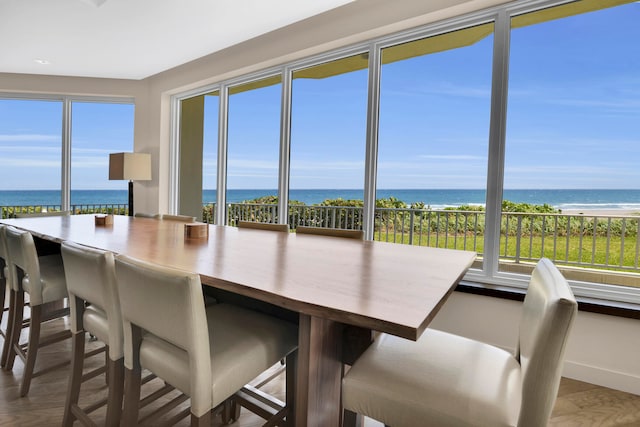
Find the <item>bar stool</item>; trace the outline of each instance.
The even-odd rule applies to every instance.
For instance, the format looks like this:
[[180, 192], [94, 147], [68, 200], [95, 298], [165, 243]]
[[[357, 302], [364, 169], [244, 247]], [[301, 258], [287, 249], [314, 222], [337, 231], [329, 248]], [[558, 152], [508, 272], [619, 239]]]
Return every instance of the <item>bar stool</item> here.
[[[87, 425], [94, 425], [88, 417], [89, 412], [107, 403], [107, 409], [105, 426], [118, 426], [121, 418], [124, 381], [124, 364], [122, 320], [116, 282], [114, 258], [112, 253], [68, 242], [63, 242], [61, 249], [65, 272], [70, 306], [72, 345], [71, 374], [69, 380], [63, 422], [62, 426], [71, 427], [76, 419]], [[104, 399], [84, 410], [78, 406], [81, 383], [106, 371], [108, 380], [108, 398]], [[83, 376], [84, 358], [98, 353], [106, 348], [97, 349], [85, 355], [86, 332], [96, 337], [106, 345], [107, 357], [107, 364]]]
[[[288, 224], [280, 224], [266, 223], [251, 221], [245, 221], [239, 220], [237, 223], [237, 227], [241, 229], [254, 229], [288, 233], [290, 229]], [[270, 382], [284, 372], [286, 368], [285, 360], [283, 358], [280, 362], [280, 367], [269, 375], [268, 377], [264, 378], [254, 386], [259, 389]], [[233, 418], [237, 418], [239, 415], [239, 407], [233, 406], [232, 407]]]
[[297, 234], [304, 234], [321, 235], [335, 237], [349, 238], [359, 240], [364, 240], [364, 233], [362, 230], [340, 229], [319, 227], [305, 226], [297, 226], [296, 231]]
[[134, 217], [141, 218], [148, 218], [159, 219], [161, 218], [161, 214], [153, 214], [141, 212], [136, 212], [134, 215]]
[[160, 216], [159, 214], [160, 219], [165, 220], [177, 221], [191, 223], [191, 222], [195, 222], [196, 218], [194, 216], [178, 215], [165, 214], [161, 214]]
[[[5, 303], [7, 288], [11, 289], [11, 282], [9, 276], [10, 270], [8, 266], [8, 251], [6, 243], [6, 226], [0, 223], [0, 325], [6, 311], [7, 313], [10, 307], [5, 307]], [[8, 331], [10, 322], [7, 322], [7, 325], [3, 330], [0, 326], [0, 334], [3, 338], [3, 352], [4, 357], [1, 358], [0, 366], [4, 366], [6, 362], [6, 354], [4, 347], [7, 347], [7, 353], [8, 351], [8, 345], [7, 343], [9, 339], [7, 331]]]
[[[28, 393], [32, 378], [66, 365], [68, 361], [51, 366], [38, 372], [34, 372], [38, 348], [53, 344], [71, 336], [68, 329], [46, 336], [41, 341], [40, 332], [42, 323], [68, 315], [68, 309], [64, 308], [49, 312], [43, 312], [43, 304], [60, 301], [67, 297], [66, 285], [62, 259], [59, 254], [38, 257], [33, 238], [30, 233], [9, 226], [5, 229], [9, 259], [10, 277], [14, 278], [10, 296], [10, 334], [9, 345], [5, 369], [12, 370], [16, 355], [20, 357], [25, 364], [20, 393], [24, 398]], [[19, 343], [23, 321], [25, 301], [25, 292], [29, 295], [31, 318], [29, 324], [29, 337], [26, 346]]]
[[281, 224], [265, 223], [249, 221], [238, 221], [237, 224], [238, 228], [244, 228], [264, 230], [282, 232], [289, 232], [289, 224]]
[[[428, 328], [417, 342], [384, 334], [359, 358], [343, 380], [343, 405], [346, 410], [368, 416], [392, 426], [434, 425], [439, 426], [546, 426], [556, 398], [561, 375], [563, 355], [577, 309], [577, 303], [569, 286], [555, 266], [547, 259], [543, 258], [533, 271], [523, 306], [518, 340], [515, 354], [488, 344]], [[347, 413], [345, 417], [353, 421], [354, 417]]]
[[[295, 376], [297, 341], [297, 329], [296, 325], [253, 311], [222, 303], [205, 307], [199, 275], [147, 263], [120, 255], [116, 259], [116, 273], [125, 333], [125, 398], [123, 422], [128, 426], [137, 424], [140, 397], [141, 369], [147, 369], [191, 398], [191, 426], [210, 426], [211, 410], [219, 406], [251, 380], [283, 358], [287, 356], [288, 374]], [[287, 380], [287, 406], [273, 410], [271, 425], [275, 425], [286, 417], [295, 394], [292, 389], [294, 382]], [[186, 416], [187, 412], [174, 418]]]
[[[0, 223], [0, 264], [4, 265], [0, 272], [2, 289], [2, 305], [3, 309], [0, 315], [0, 321], [2, 320], [4, 312], [7, 311], [7, 318], [5, 330], [0, 330], [0, 334], [2, 335], [4, 340], [2, 350], [0, 361], [0, 367], [4, 368], [6, 365], [11, 344], [11, 330], [13, 315], [15, 308], [15, 302], [12, 303], [15, 295], [12, 291], [14, 279], [12, 279], [11, 274], [12, 270], [9, 265], [9, 255], [6, 238], [6, 225]], [[9, 293], [9, 305], [4, 308], [7, 290]], [[22, 321], [28, 324], [28, 319]]]

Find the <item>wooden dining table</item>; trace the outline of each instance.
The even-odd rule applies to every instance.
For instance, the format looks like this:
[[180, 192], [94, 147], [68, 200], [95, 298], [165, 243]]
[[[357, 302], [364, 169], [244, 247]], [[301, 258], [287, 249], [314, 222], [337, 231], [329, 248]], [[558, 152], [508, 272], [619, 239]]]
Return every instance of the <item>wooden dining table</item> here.
[[322, 427], [340, 426], [342, 421], [341, 386], [343, 363], [352, 361], [367, 344], [366, 338], [361, 350], [351, 340], [376, 330], [417, 341], [477, 256], [474, 252], [453, 250], [371, 241], [361, 241], [341, 238], [208, 225], [208, 237], [185, 238], [185, 223], [173, 221], [115, 215], [113, 225], [97, 226], [94, 215], [72, 215], [0, 220], [2, 223], [30, 231], [35, 237], [56, 243], [70, 241], [155, 263], [198, 273], [204, 285], [274, 305], [297, 314], [299, 325], [299, 347], [295, 402], [295, 427], [313, 426]]

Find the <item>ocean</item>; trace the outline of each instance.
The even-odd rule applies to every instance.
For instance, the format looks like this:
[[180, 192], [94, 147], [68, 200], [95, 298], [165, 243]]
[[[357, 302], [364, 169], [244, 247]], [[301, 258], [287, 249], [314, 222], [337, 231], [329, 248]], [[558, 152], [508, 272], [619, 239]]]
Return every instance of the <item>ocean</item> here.
[[[542, 204], [546, 203], [562, 210], [586, 210], [593, 209], [612, 210], [616, 209], [640, 211], [640, 190], [607, 189], [609, 190], [564, 189], [512, 190], [504, 190], [504, 199], [519, 203]], [[387, 198], [392, 196], [407, 203], [422, 202], [434, 209], [446, 207], [454, 207], [465, 204], [476, 205], [484, 205], [485, 190], [435, 189], [378, 189], [377, 198]], [[60, 205], [60, 192], [53, 190], [30, 190], [28, 191], [0, 191], [0, 206]], [[363, 190], [341, 189], [291, 189], [289, 198], [309, 204], [319, 203], [327, 199], [341, 198], [346, 199], [363, 199]], [[127, 204], [127, 190], [71, 190], [71, 205], [92, 204]], [[269, 195], [277, 194], [277, 190], [246, 190], [228, 190], [227, 201], [233, 203]], [[216, 198], [216, 190], [203, 190], [203, 202], [213, 202]]]

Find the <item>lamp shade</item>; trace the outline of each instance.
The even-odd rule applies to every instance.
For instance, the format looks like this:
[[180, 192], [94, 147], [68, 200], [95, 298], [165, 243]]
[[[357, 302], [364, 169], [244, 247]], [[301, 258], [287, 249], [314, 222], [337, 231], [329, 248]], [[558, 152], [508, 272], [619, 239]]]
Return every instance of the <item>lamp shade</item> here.
[[141, 180], [151, 180], [151, 156], [147, 153], [111, 153], [109, 159], [109, 180], [130, 180], [134, 181]]

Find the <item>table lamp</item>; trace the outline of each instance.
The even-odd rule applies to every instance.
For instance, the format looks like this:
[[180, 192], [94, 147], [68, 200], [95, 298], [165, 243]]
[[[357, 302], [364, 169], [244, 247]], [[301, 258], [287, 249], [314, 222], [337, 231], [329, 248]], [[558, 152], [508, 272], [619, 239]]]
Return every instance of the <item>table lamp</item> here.
[[151, 180], [151, 158], [150, 154], [144, 153], [111, 153], [109, 159], [109, 180], [129, 180], [128, 193], [129, 216], [133, 216], [134, 212], [133, 193], [133, 181]]

